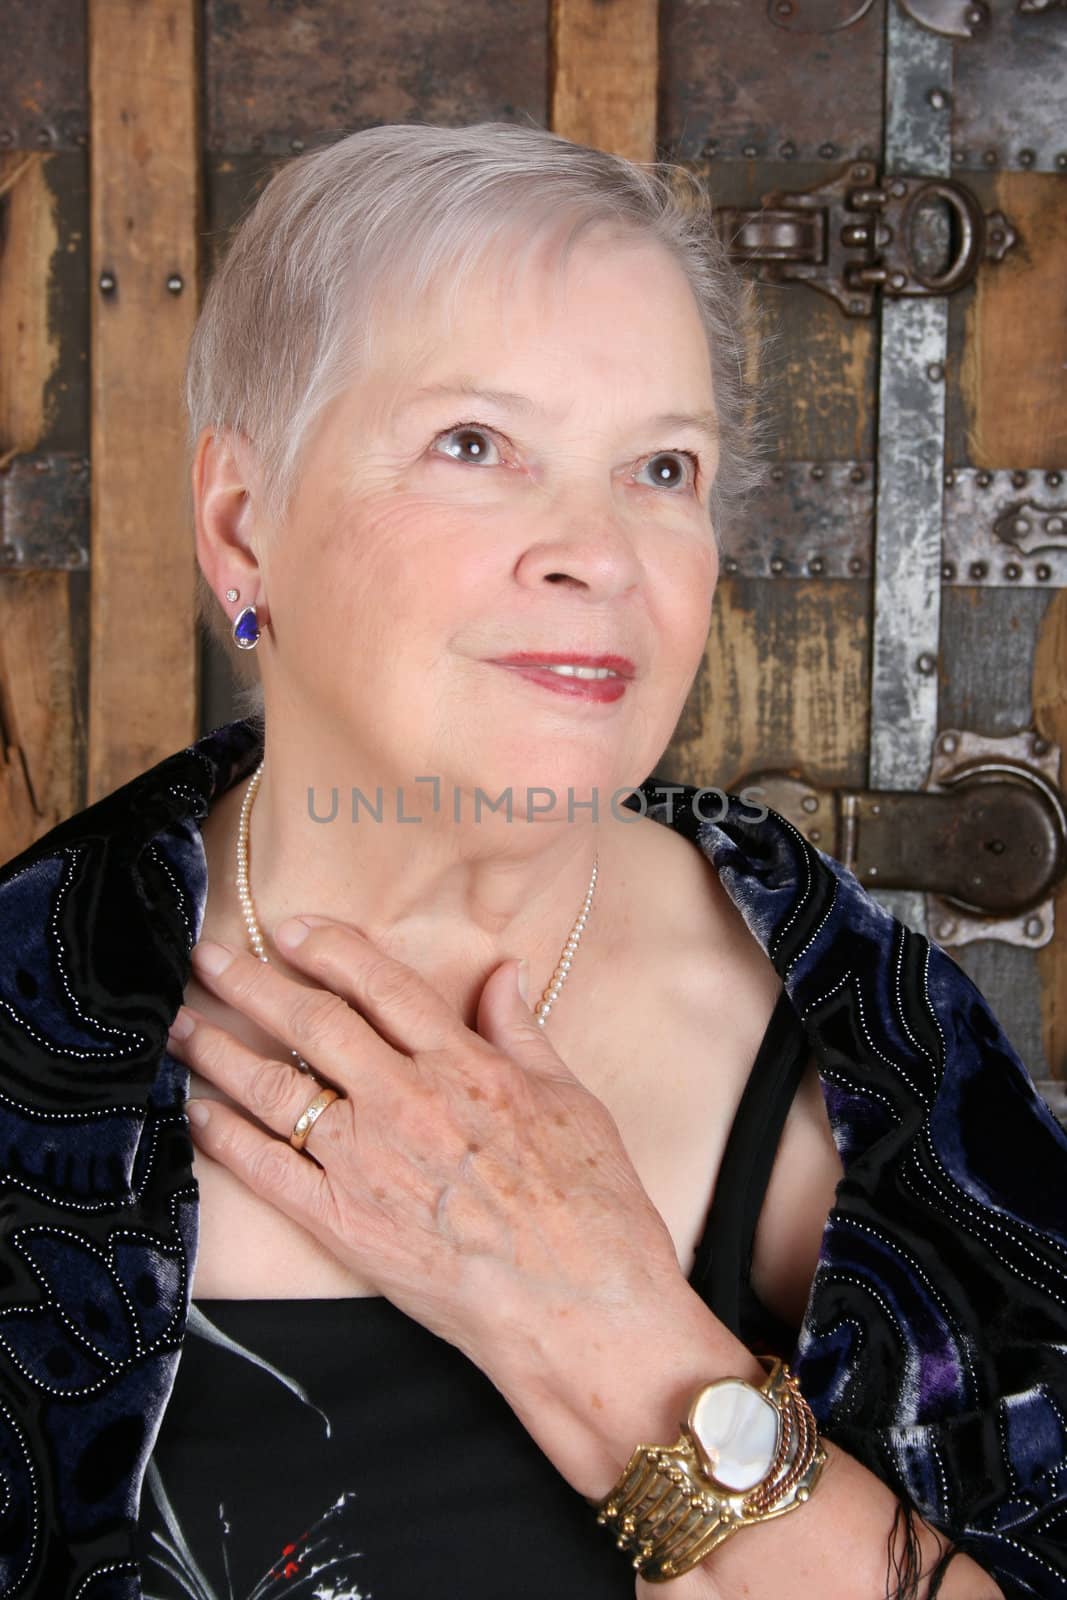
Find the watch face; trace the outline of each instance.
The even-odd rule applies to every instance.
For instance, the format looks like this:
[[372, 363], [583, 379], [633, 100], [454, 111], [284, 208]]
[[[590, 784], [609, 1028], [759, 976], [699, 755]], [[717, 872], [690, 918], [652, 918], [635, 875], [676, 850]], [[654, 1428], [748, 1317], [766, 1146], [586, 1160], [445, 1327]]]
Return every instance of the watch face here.
[[777, 1407], [754, 1386], [741, 1379], [723, 1379], [706, 1386], [696, 1397], [689, 1413], [688, 1428], [698, 1451], [704, 1471], [716, 1486], [730, 1493], [748, 1492], [766, 1477], [777, 1453], [781, 1423]]

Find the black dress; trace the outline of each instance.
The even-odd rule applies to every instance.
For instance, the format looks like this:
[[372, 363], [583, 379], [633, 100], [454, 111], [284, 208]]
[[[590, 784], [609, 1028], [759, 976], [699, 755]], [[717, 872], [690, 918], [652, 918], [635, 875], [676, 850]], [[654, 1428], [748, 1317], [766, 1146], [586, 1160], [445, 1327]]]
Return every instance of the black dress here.
[[[192, 1310], [175, 1383], [143, 1488], [138, 1541], [145, 1600], [524, 1600], [632, 1600], [635, 1574], [588, 1506], [535, 1444], [491, 1382], [465, 1356], [380, 1297], [339, 1299], [199, 1302]], [[784, 1122], [811, 1047], [784, 990], [755, 1061], [731, 1130], [689, 1282], [722, 1321], [754, 1351], [791, 1356], [797, 1335], [762, 1306], [748, 1283], [754, 1232]]]

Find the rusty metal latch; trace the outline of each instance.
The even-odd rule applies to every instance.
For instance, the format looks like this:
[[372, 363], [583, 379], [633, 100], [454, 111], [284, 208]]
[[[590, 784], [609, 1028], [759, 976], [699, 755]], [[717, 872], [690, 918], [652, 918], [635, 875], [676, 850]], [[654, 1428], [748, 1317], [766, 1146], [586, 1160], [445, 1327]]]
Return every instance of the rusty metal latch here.
[[734, 260], [757, 265], [759, 278], [767, 282], [801, 281], [832, 297], [850, 317], [873, 315], [878, 290], [889, 297], [944, 296], [972, 282], [983, 259], [1001, 260], [1018, 238], [1002, 212], [986, 214], [972, 191], [955, 180], [897, 175], [880, 180], [873, 164], [855, 161], [825, 183], [804, 191], [773, 191], [763, 196], [761, 209], [719, 208], [716, 215]]
[[942, 944], [962, 944], [990, 937], [1036, 949], [1050, 940], [1053, 931], [1052, 892], [1067, 873], [1067, 806], [1058, 785], [1059, 750], [1032, 732], [993, 740], [950, 729], [940, 735], [926, 791], [907, 792], [820, 788], [790, 773], [768, 772], [747, 775], [743, 786], [762, 790], [760, 800], [789, 819], [811, 842], [846, 865], [869, 888], [926, 891], [931, 929]]

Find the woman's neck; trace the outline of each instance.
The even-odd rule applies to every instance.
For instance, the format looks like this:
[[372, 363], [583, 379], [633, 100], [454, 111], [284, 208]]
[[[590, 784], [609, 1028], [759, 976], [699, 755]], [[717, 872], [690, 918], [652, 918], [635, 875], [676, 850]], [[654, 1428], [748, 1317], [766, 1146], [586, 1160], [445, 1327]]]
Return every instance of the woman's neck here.
[[[582, 966], [610, 955], [613, 904], [620, 904], [629, 852], [618, 830], [646, 826], [635, 816], [632, 822], [509, 823], [502, 817], [468, 825], [428, 809], [421, 822], [398, 822], [385, 794], [378, 822], [360, 805], [358, 821], [352, 821], [348, 794], [342, 796], [332, 822], [313, 820], [307, 790], [279, 792], [266, 765], [249, 815], [249, 883], [256, 915], [270, 962], [295, 975], [272, 939], [273, 929], [289, 916], [311, 912], [355, 925], [377, 948], [421, 973], [471, 1027], [482, 987], [494, 968], [510, 956], [529, 961], [531, 1004], [535, 1004], [550, 978], [587, 893], [594, 858], [599, 855], [598, 883], [580, 957]], [[209, 895], [203, 933], [244, 949], [250, 946], [235, 881], [241, 808], [251, 779], [247, 776], [218, 797], [202, 827], [208, 866]], [[319, 815], [329, 814], [329, 795], [323, 794], [314, 807]]]

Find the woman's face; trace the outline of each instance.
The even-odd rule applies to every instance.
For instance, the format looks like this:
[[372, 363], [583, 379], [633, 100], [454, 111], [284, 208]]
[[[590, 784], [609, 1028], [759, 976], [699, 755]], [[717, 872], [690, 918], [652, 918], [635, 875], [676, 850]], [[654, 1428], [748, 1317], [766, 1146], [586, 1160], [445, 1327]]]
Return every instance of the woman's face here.
[[[414, 778], [438, 776], [446, 786], [496, 795], [509, 786], [523, 807], [527, 789], [543, 785], [559, 798], [544, 814], [565, 815], [568, 786], [577, 800], [598, 791], [603, 815], [612, 791], [648, 776], [669, 740], [703, 653], [718, 565], [706, 497], [716, 466], [712, 381], [704, 329], [682, 271], [656, 246], [595, 239], [581, 241], [562, 274], [539, 251], [517, 275], [502, 261], [464, 284], [450, 327], [438, 302], [410, 305], [378, 325], [372, 369], [328, 409], [307, 447], [289, 522], [261, 561], [273, 643], [261, 665], [268, 716], [278, 705], [318, 740], [337, 740], [347, 760], [336, 781], [348, 783], [353, 751], [368, 782], [404, 784], [412, 810], [430, 794]], [[595, 682], [500, 663], [522, 653], [562, 664], [576, 656], [624, 658], [621, 677]]]

